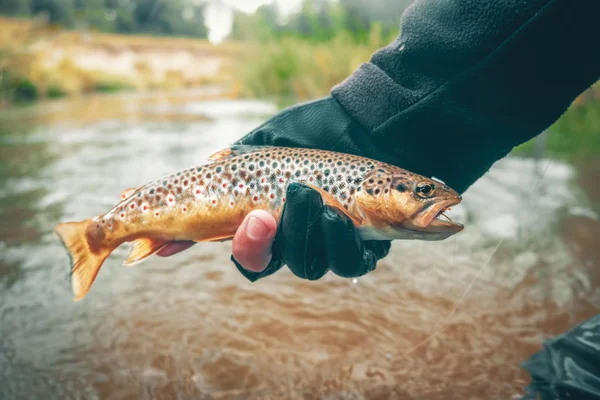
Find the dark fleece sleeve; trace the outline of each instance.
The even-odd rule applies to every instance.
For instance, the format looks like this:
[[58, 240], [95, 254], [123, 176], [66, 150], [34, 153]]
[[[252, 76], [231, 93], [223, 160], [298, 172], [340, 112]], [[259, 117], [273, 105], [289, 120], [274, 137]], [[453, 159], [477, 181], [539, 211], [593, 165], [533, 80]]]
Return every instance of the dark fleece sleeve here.
[[[369, 63], [362, 64], [351, 76], [333, 89], [331, 94], [353, 118], [369, 130], [380, 147], [404, 160], [401, 167], [431, 176], [443, 170], [446, 183], [461, 191], [486, 172], [493, 163], [507, 154], [514, 147], [534, 137], [555, 122], [577, 96], [600, 77], [600, 0], [418, 0], [404, 12], [400, 36], [390, 45], [376, 52]], [[428, 163], [423, 163], [423, 152], [413, 154], [405, 149], [428, 148]]]

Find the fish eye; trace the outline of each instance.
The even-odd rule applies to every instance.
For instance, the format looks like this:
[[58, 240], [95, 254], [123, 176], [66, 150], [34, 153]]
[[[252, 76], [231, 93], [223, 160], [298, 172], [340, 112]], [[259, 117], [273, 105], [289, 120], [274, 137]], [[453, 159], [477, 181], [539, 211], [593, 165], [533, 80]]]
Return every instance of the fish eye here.
[[428, 183], [418, 183], [415, 189], [415, 193], [421, 197], [426, 198], [430, 197], [434, 192], [435, 188], [435, 185]]

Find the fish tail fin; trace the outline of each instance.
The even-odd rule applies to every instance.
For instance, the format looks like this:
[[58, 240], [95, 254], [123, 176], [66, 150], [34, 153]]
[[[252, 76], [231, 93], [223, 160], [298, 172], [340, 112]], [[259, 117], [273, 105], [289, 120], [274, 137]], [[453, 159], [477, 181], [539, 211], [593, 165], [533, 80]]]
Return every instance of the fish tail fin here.
[[90, 219], [84, 221], [64, 223], [57, 226], [55, 231], [70, 256], [71, 266], [71, 283], [75, 301], [81, 300], [88, 292], [103, 262], [111, 254], [112, 249], [103, 248], [100, 243], [90, 243], [95, 241], [91, 236], [87, 234], [89, 225], [95, 223]]

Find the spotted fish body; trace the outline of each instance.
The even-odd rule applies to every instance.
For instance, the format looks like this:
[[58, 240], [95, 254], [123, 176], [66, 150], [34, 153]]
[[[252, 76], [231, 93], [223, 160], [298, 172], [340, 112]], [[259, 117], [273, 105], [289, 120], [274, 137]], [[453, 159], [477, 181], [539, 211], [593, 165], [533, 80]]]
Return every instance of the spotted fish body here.
[[[182, 222], [189, 221], [194, 225], [193, 231], [199, 236], [193, 239], [206, 239], [232, 235], [248, 212], [255, 209], [264, 209], [278, 217], [284, 205], [287, 185], [291, 182], [302, 182], [315, 185], [333, 196], [347, 210], [353, 213], [355, 206], [354, 195], [359, 189], [367, 172], [383, 164], [379, 162], [356, 156], [310, 149], [272, 148], [249, 149], [240, 150], [229, 149], [212, 156], [212, 161], [206, 164], [181, 171], [129, 192], [129, 196], [106, 214], [97, 219], [97, 229], [108, 233], [140, 225], [170, 225], [177, 230], [170, 229], [174, 239], [189, 239], [189, 227]], [[195, 221], [200, 216], [202, 221]], [[226, 225], [231, 229], [223, 229]]]
[[[364, 239], [418, 238], [423, 233], [409, 229], [400, 230], [395, 226], [409, 220], [409, 212], [416, 205], [424, 209], [426, 199], [411, 195], [416, 181], [439, 186], [438, 191], [450, 194], [435, 202], [436, 207], [459, 202], [460, 196], [441, 182], [433, 181], [395, 166], [358, 156], [321, 150], [277, 147], [234, 146], [212, 155], [206, 164], [186, 169], [138, 188], [125, 191], [121, 202], [105, 214], [86, 221], [62, 224], [55, 229], [73, 259], [72, 281], [76, 299], [82, 298], [88, 291], [103, 261], [116, 247], [125, 242], [133, 242], [133, 247], [125, 265], [134, 264], [157, 252], [168, 243], [178, 240], [209, 241], [231, 239], [249, 211], [259, 209], [268, 210], [278, 221], [285, 202], [286, 187], [292, 182], [302, 182], [320, 192], [325, 203], [337, 208], [351, 218]], [[415, 197], [417, 201], [407, 201]]]

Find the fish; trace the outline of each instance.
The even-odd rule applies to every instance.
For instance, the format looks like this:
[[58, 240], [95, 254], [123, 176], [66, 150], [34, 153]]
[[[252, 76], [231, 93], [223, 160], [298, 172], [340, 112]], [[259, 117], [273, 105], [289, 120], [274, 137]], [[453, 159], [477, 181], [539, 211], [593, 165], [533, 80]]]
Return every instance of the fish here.
[[197, 242], [230, 240], [248, 213], [258, 209], [266, 210], [279, 222], [286, 199], [286, 189], [290, 183], [297, 182], [311, 187], [321, 195], [323, 202], [349, 218], [363, 240], [443, 240], [463, 230], [463, 225], [450, 220], [443, 212], [461, 202], [462, 196], [437, 178], [428, 178], [393, 165], [356, 155], [315, 149], [268, 146], [234, 145], [220, 150], [208, 157], [205, 163], [188, 168], [138, 187], [126, 189], [121, 196], [121, 201], [104, 214], [81, 221], [60, 223], [54, 230], [71, 258], [71, 284], [75, 302], [83, 299], [89, 291], [104, 261], [116, 248], [125, 243], [131, 243], [131, 250], [123, 265], [131, 266], [142, 262], [172, 242], [184, 240]]

